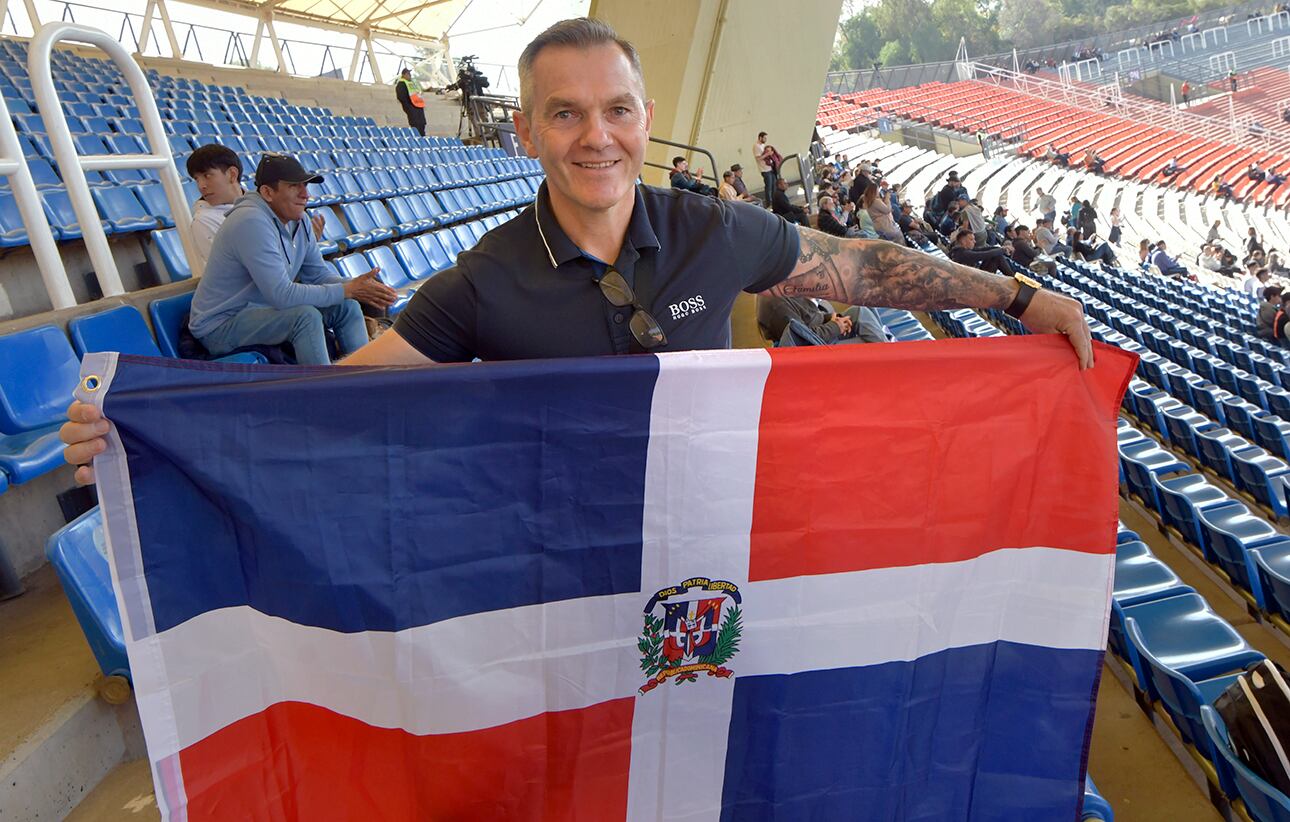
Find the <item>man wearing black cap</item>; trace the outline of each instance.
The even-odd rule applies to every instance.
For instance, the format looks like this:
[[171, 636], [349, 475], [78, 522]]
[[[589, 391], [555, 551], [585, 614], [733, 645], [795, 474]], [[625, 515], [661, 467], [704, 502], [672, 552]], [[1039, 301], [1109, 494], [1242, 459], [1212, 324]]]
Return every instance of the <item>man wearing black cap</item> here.
[[376, 278], [376, 270], [347, 281], [329, 272], [323, 264], [314, 234], [305, 218], [308, 183], [322, 182], [322, 177], [303, 168], [294, 158], [280, 154], [265, 154], [255, 172], [256, 191], [239, 197], [214, 238], [206, 268], [194, 295], [189, 328], [214, 357], [245, 346], [290, 343], [299, 364], [329, 364], [324, 328], [332, 329], [342, 354], [351, 354], [369, 340], [358, 300], [383, 309], [393, 303], [396, 293]]

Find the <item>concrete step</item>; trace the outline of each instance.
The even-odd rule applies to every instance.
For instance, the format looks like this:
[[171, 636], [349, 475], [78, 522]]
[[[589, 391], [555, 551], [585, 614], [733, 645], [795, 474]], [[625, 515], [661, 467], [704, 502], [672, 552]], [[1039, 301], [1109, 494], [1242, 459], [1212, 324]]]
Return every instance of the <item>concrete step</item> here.
[[139, 759], [117, 765], [76, 807], [66, 818], [65, 822], [153, 822], [161, 818], [155, 798], [150, 770], [146, 759]]
[[102, 677], [52, 569], [47, 566], [26, 578], [27, 593], [0, 605], [0, 741], [0, 822], [62, 819], [122, 761], [143, 757], [144, 747], [138, 717], [132, 700], [123, 705], [111, 706], [97, 695]]

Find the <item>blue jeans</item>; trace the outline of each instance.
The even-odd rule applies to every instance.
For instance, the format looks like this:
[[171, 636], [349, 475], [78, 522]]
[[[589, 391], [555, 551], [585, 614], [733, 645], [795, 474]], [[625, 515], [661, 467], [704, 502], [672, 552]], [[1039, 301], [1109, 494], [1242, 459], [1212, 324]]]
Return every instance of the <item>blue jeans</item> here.
[[263, 307], [249, 307], [232, 316], [200, 340], [211, 354], [218, 357], [243, 346], [291, 343], [298, 365], [326, 365], [331, 363], [327, 350], [324, 328], [330, 328], [335, 335], [343, 356], [352, 353], [367, 343], [369, 339], [361, 309], [356, 301], [347, 299], [337, 305], [321, 308], [306, 305], [282, 309]]
[[771, 204], [771, 199], [773, 194], [776, 189], [777, 175], [775, 171], [764, 171], [762, 173], [764, 184], [764, 203], [768, 209]]

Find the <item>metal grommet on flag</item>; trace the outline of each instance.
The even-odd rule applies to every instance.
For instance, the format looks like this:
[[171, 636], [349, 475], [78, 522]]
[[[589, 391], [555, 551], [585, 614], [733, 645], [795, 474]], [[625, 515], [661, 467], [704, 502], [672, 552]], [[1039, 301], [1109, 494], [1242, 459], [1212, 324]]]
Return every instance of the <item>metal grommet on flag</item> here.
[[85, 392], [94, 393], [103, 385], [102, 378], [97, 375], [86, 375], [81, 382], [81, 387]]

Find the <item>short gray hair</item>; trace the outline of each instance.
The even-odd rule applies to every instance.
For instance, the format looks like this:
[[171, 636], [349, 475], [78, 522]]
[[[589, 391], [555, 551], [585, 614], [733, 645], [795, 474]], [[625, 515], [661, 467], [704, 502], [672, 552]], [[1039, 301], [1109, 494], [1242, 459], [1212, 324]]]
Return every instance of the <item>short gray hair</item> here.
[[586, 50], [596, 46], [613, 43], [617, 45], [624, 53], [643, 88], [644, 83], [639, 54], [630, 42], [618, 36], [614, 29], [602, 21], [587, 17], [581, 17], [558, 22], [541, 33], [528, 44], [519, 58], [518, 65], [521, 92], [520, 96], [522, 109], [527, 113], [531, 113], [533, 84], [532, 75], [533, 64], [541, 51], [548, 47], [566, 47]]

